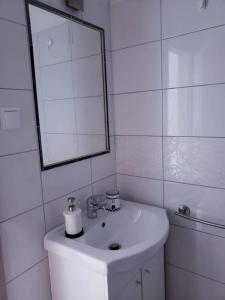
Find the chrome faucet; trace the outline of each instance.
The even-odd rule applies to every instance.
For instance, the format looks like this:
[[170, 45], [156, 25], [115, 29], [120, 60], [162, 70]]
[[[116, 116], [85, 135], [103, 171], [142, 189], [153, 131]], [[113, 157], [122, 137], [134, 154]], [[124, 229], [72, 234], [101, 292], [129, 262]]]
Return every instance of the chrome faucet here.
[[97, 218], [98, 214], [98, 210], [101, 209], [105, 209], [105, 200], [104, 196], [100, 195], [91, 195], [87, 200], [87, 214], [88, 218], [93, 219]]

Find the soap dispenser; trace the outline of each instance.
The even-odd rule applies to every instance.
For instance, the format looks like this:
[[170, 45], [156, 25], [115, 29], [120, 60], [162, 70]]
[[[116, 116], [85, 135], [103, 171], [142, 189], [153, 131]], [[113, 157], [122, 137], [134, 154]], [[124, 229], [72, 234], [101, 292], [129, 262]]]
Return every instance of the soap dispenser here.
[[75, 203], [75, 198], [73, 197], [69, 197], [68, 200], [68, 207], [64, 210], [63, 214], [65, 219], [65, 236], [69, 238], [75, 238], [79, 237], [83, 235], [82, 220], [81, 214], [81, 210]]

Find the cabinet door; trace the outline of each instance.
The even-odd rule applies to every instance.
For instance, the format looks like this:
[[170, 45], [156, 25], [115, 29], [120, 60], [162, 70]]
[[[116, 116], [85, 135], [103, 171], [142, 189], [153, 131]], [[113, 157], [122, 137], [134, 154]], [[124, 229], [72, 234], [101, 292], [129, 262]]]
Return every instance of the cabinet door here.
[[120, 295], [120, 296], [115, 299], [117, 300], [142, 300], [142, 291], [141, 278], [141, 274], [139, 271], [137, 275], [128, 285], [126, 285], [123, 291]]
[[142, 278], [143, 296], [143, 300], [165, 300], [165, 296], [164, 269], [164, 249], [161, 249], [144, 267], [142, 270]]

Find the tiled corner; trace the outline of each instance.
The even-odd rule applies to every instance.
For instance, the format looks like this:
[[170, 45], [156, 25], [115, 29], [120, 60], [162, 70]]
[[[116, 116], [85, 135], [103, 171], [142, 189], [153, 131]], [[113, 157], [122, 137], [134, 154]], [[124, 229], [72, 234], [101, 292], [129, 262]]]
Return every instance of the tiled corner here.
[[137, 177], [118, 174], [117, 176], [117, 180], [118, 190], [120, 191], [121, 197], [122, 199], [143, 203], [160, 207], [163, 207], [163, 182], [158, 180], [153, 180], [146, 178]]
[[6, 283], [22, 273], [41, 260], [47, 255], [43, 247], [43, 240], [45, 233], [45, 229], [43, 209], [44, 208], [40, 207], [18, 216], [0, 224], [1, 236], [1, 241], [4, 264]]
[[94, 183], [93, 184], [93, 194], [103, 194], [107, 191], [114, 190], [117, 188], [116, 177], [116, 175], [112, 175], [112, 176], [107, 177], [98, 181]]

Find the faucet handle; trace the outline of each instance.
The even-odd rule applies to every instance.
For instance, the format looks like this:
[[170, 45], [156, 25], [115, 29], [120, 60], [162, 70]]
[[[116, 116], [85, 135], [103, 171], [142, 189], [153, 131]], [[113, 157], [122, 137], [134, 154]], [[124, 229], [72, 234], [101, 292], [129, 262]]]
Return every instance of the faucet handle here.
[[90, 207], [97, 207], [98, 205], [98, 203], [96, 199], [92, 196], [90, 196], [87, 200], [87, 205]]

